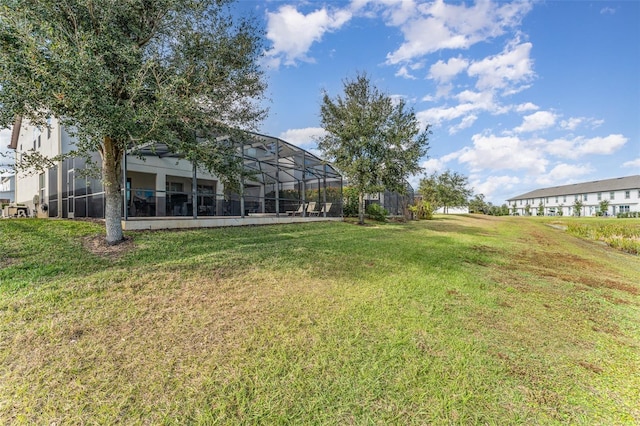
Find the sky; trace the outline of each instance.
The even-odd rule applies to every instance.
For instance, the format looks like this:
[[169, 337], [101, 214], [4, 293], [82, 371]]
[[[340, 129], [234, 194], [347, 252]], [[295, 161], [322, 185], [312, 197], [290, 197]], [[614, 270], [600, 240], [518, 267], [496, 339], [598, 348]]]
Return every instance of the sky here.
[[[393, 98], [403, 98], [413, 109], [423, 129], [429, 124], [431, 132], [428, 156], [420, 160], [425, 173], [454, 171], [467, 176], [474, 193], [499, 206], [507, 199], [537, 188], [640, 174], [640, 1], [501, 1], [455, 2], [412, 0], [295, 1], [280, 0], [238, 0], [236, 13], [252, 15], [264, 27], [266, 48], [262, 62], [266, 78], [269, 115], [258, 130], [317, 153], [315, 140], [323, 134], [319, 118], [322, 95], [325, 90], [332, 99], [343, 94], [344, 80], [352, 80], [360, 73], [367, 73], [374, 85]], [[9, 130], [0, 131], [0, 147], [8, 144]], [[415, 189], [423, 173], [409, 178]]]
[[[411, 0], [347, 1], [243, 1], [243, 5], [265, 24], [268, 49], [264, 60], [269, 84], [270, 114], [261, 131], [313, 151], [316, 147], [315, 138], [322, 134], [319, 115], [323, 90], [333, 98], [343, 94], [344, 79], [353, 80], [358, 73], [366, 72], [376, 87], [393, 97], [402, 97], [412, 107], [422, 126], [431, 125], [430, 150], [420, 163], [427, 173], [451, 170], [467, 176], [475, 193], [483, 193], [487, 201], [500, 205], [507, 199], [537, 188], [640, 174], [640, 1], [582, 1], [452, 2]], [[409, 178], [415, 189], [423, 174]]]

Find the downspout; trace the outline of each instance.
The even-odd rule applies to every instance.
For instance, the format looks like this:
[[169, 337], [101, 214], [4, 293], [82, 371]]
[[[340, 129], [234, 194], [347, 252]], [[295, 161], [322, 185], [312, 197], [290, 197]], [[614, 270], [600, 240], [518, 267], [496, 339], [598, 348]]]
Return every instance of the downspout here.
[[279, 169], [279, 140], [276, 139], [275, 146], [275, 151], [276, 171], [275, 176], [276, 180], [275, 195], [275, 203], [276, 203], [275, 207], [276, 217], [279, 217], [279, 192], [280, 188]]
[[[62, 189], [63, 169], [63, 161], [61, 158], [58, 162], [57, 177], [57, 204], [58, 208], [57, 217], [62, 219], [63, 205]], [[62, 149], [62, 128], [59, 119], [57, 123], [58, 143], [58, 154], [61, 155], [63, 154]]]
[[124, 190], [123, 199], [123, 213], [124, 221], [128, 220], [128, 206], [130, 190], [127, 186], [127, 156], [126, 143], [123, 148], [122, 171], [122, 186]]
[[195, 161], [193, 161], [192, 164], [192, 211], [193, 219], [197, 219], [197, 166]]

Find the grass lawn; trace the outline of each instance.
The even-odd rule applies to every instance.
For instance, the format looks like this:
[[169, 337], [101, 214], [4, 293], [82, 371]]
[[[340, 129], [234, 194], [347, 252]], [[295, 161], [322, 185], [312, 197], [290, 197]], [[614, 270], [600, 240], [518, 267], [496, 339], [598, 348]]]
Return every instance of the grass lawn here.
[[462, 216], [408, 223], [359, 226], [347, 223], [323, 223], [199, 230], [128, 233], [130, 241], [113, 253], [94, 254], [91, 239], [104, 231], [101, 225], [87, 222], [29, 219], [0, 221], [0, 424], [585, 424], [640, 424], [640, 257], [613, 249], [602, 243], [579, 238], [534, 218]]

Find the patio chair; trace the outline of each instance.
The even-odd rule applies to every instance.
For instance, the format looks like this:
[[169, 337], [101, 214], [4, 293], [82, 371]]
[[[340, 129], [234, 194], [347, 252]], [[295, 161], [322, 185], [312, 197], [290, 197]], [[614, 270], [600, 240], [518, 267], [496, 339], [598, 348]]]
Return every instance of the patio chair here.
[[307, 207], [306, 212], [307, 216], [309, 216], [313, 214], [315, 209], [316, 203], [317, 202], [309, 202], [308, 206]]
[[301, 216], [306, 206], [306, 204], [305, 203], [301, 203], [296, 211], [287, 211], [287, 214], [290, 215], [295, 216], [299, 214]]
[[332, 203], [325, 203], [321, 209], [322, 210], [312, 212], [311, 214], [317, 216], [324, 216], [326, 212], [327, 216], [332, 206]]

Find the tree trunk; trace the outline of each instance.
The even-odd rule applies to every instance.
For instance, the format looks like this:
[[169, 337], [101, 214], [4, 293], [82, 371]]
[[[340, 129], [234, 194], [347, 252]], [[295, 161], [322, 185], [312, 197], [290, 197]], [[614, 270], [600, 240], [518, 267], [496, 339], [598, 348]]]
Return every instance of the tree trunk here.
[[360, 191], [359, 196], [358, 212], [359, 218], [359, 223], [360, 225], [364, 225], [365, 221], [365, 208], [364, 193]]
[[121, 184], [121, 164], [122, 154], [121, 150], [113, 140], [108, 136], [105, 135], [101, 153], [102, 159], [102, 177], [105, 193], [105, 215], [106, 239], [109, 244], [114, 244], [124, 239], [121, 220], [122, 216], [121, 210], [123, 205], [122, 201]]

